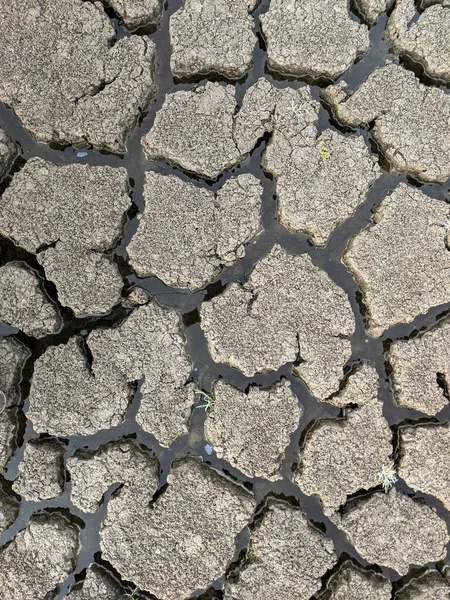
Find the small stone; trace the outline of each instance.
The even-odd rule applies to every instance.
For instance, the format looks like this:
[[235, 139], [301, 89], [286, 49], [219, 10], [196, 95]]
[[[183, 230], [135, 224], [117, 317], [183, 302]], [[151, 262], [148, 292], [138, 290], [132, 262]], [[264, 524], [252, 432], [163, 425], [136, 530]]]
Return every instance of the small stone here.
[[426, 195], [418, 189], [401, 183], [380, 203], [374, 214], [372, 226], [360, 232], [348, 245], [343, 260], [359, 283], [367, 309], [367, 330], [370, 335], [379, 336], [388, 328], [399, 323], [410, 323], [420, 314], [425, 314], [431, 307], [449, 302], [450, 296], [446, 273], [450, 267], [450, 255], [447, 246], [447, 236], [445, 225], [450, 213], [448, 205]]
[[335, 79], [348, 69], [358, 57], [366, 53], [369, 48], [369, 35], [367, 26], [360, 24], [350, 16], [347, 0], [322, 0], [319, 6], [315, 0], [272, 0], [268, 11], [260, 16], [263, 32], [267, 45], [268, 66], [273, 70], [289, 75], [300, 76], [324, 77]]
[[124, 24], [128, 29], [132, 30], [143, 27], [147, 27], [156, 24], [160, 17], [162, 10], [162, 0], [106, 0], [109, 5], [122, 20]]
[[68, 596], [68, 600], [124, 600], [123, 589], [115, 578], [107, 571], [103, 568], [93, 563], [87, 570], [85, 578], [81, 585], [77, 585]]
[[123, 281], [117, 267], [111, 259], [98, 251], [87, 250], [64, 242], [59, 242], [54, 246], [38, 254], [38, 261], [44, 268], [47, 279], [55, 283], [58, 293], [58, 299], [63, 306], [69, 306], [77, 316], [107, 313], [120, 301], [123, 285]]
[[279, 246], [275, 246], [270, 253], [257, 264], [244, 286], [233, 283], [220, 295], [202, 304], [200, 311], [202, 328], [205, 332], [212, 358], [216, 361], [230, 364], [251, 378], [255, 373], [274, 371], [284, 364], [296, 361], [300, 350], [301, 363], [293, 367], [295, 373], [299, 375], [317, 398], [324, 399], [336, 390], [343, 375], [343, 368], [351, 353], [351, 345], [347, 337], [354, 332], [354, 317], [346, 294], [330, 280], [328, 276], [314, 265], [307, 255], [289, 255]]
[[180, 329], [180, 317], [175, 311], [159, 307], [155, 302], [135, 309], [119, 327], [108, 329], [95, 330], [88, 336], [88, 344], [93, 356], [93, 372], [96, 378], [105, 381], [113, 381], [118, 378], [130, 384], [144, 378], [140, 391], [142, 395], [136, 421], [145, 430], [155, 435], [161, 445], [168, 446], [179, 436], [187, 433], [189, 420], [194, 402], [193, 385], [186, 385], [191, 369], [191, 361], [186, 350], [184, 338]]
[[151, 496], [156, 490], [158, 482], [159, 469], [156, 461], [132, 442], [114, 442], [106, 445], [95, 451], [79, 451], [74, 456], [67, 459], [67, 468], [70, 473], [72, 485], [71, 494], [72, 502], [84, 512], [95, 512], [102, 503], [104, 494], [115, 484], [122, 484], [137, 494], [144, 490]]
[[396, 0], [354, 0], [357, 8], [369, 24], [374, 24], [382, 13], [388, 11], [392, 7]]
[[339, 121], [345, 125], [356, 126], [372, 124], [371, 134], [393, 169], [404, 172], [422, 181], [442, 183], [450, 176], [450, 96], [440, 89], [422, 85], [413, 73], [394, 63], [387, 63], [385, 66], [375, 69], [358, 89], [352, 92], [344, 81], [325, 89], [322, 93], [324, 100], [330, 105]]
[[19, 465], [19, 474], [12, 486], [13, 490], [24, 499], [37, 502], [51, 499], [57, 497], [63, 492], [64, 486], [64, 466], [63, 462], [64, 448], [59, 444], [53, 441], [50, 440], [46, 441], [30, 441], [26, 446], [24, 456], [22, 461]]
[[401, 455], [398, 469], [399, 475], [407, 485], [417, 491], [432, 495], [441, 501], [446, 508], [450, 511], [450, 430], [448, 424], [437, 426], [433, 425], [418, 427], [406, 427], [400, 429]]
[[49, 347], [35, 362], [30, 391], [27, 418], [32, 422], [35, 431], [61, 437], [67, 437], [73, 435], [91, 435], [102, 429], [106, 429], [119, 425], [122, 421], [129, 403], [130, 391], [128, 384], [119, 375], [103, 377], [101, 373], [93, 373], [88, 363], [88, 357], [82, 347], [82, 339], [72, 336], [67, 343]]
[[411, 565], [423, 565], [430, 562], [436, 562], [445, 558], [448, 539], [446, 523], [436, 515], [435, 510], [400, 493], [397, 489], [393, 487], [388, 494], [380, 492], [356, 501], [352, 506], [347, 508], [340, 520], [339, 526], [346, 532], [350, 542], [361, 556], [369, 562], [396, 570], [399, 575], [406, 575]]
[[205, 435], [220, 459], [224, 459], [250, 477], [262, 477], [274, 481], [281, 478], [280, 469], [284, 456], [284, 452], [290, 441], [291, 434], [297, 429], [302, 412], [296, 397], [287, 381], [280, 382], [266, 391], [251, 386], [247, 394], [228, 384], [218, 380], [214, 388], [215, 403], [205, 422]]
[[325, 514], [331, 515], [346, 503], [348, 497], [362, 489], [369, 489], [376, 485], [376, 477], [384, 465], [389, 464], [393, 449], [391, 441], [392, 433], [383, 415], [383, 405], [378, 399], [378, 377], [374, 368], [365, 363], [360, 369], [350, 376], [347, 385], [341, 393], [328, 401], [346, 409], [346, 420], [320, 420], [307, 434], [300, 457], [301, 467], [295, 477], [295, 481], [304, 493], [318, 495], [323, 505]]
[[311, 526], [301, 511], [280, 503], [270, 502], [261, 522], [252, 533], [246, 562], [240, 571], [237, 582], [227, 581], [224, 591], [224, 600], [296, 600], [300, 598], [310, 598], [322, 585], [321, 578], [337, 561], [332, 542]]
[[320, 600], [391, 600], [392, 596], [392, 585], [383, 577], [371, 571], [364, 571], [354, 565], [351, 561], [347, 561], [334, 577], [333, 576], [328, 585], [326, 593], [320, 596]]
[[406, 56], [422, 65], [429, 76], [442, 80], [450, 81], [450, 56], [442, 49], [450, 47], [450, 9], [442, 4], [435, 4], [424, 10], [420, 15], [418, 19], [412, 22], [416, 14], [416, 6], [414, 0], [397, 0], [396, 6], [390, 17], [386, 31], [387, 37], [395, 51], [402, 56]]
[[125, 486], [109, 500], [107, 516], [101, 528], [101, 554], [121, 575], [124, 580], [131, 581], [140, 589], [146, 591], [162, 600], [176, 600], [190, 596], [196, 590], [208, 588], [214, 580], [224, 575], [235, 551], [235, 537], [248, 524], [256, 504], [246, 491], [195, 459], [184, 459], [173, 466], [168, 477], [168, 487], [148, 506], [153, 494], [143, 486], [132, 496], [131, 489]]
[[65, 580], [75, 567], [75, 559], [79, 545], [79, 536], [78, 529], [67, 521], [64, 517], [57, 513], [45, 514], [31, 517], [26, 528], [18, 533], [11, 543], [0, 548], [0, 588], [5, 599], [12, 600], [46, 600], [56, 595], [56, 588], [59, 583]]
[[0, 482], [0, 535], [4, 533], [14, 522], [19, 514], [19, 510], [20, 506], [18, 501], [12, 495], [8, 494]]
[[419, 577], [410, 581], [397, 593], [396, 598], [398, 600], [448, 600], [450, 592], [450, 585], [448, 577], [445, 577], [435, 570], [429, 570]]
[[61, 325], [60, 317], [55, 307], [43, 290], [39, 279], [35, 273], [23, 263], [11, 262], [0, 268], [0, 321], [13, 327], [17, 327], [29, 336], [40, 337], [57, 331]]
[[81, 164], [57, 165], [39, 158], [31, 158], [19, 172], [15, 174], [11, 183], [0, 199], [0, 233], [28, 251], [33, 253], [44, 247], [55, 245], [59, 241], [89, 250], [105, 251], [112, 247], [122, 233], [126, 212], [131, 205], [131, 201], [128, 195], [127, 171], [123, 168], [114, 168], [107, 166], [92, 166]]
[[185, 0], [182, 7], [170, 17], [170, 37], [172, 48], [170, 64], [173, 75], [179, 77], [189, 77], [200, 74], [207, 75], [213, 72], [232, 78], [239, 78], [251, 67], [253, 50], [257, 39], [253, 32], [254, 22], [249, 12], [257, 2], [252, 0], [217, 0], [213, 3], [206, 0]]
[[406, 340], [399, 340], [391, 344], [387, 357], [392, 368], [391, 379], [397, 404], [432, 415], [437, 413], [449, 404], [448, 391], [448, 385], [450, 381], [450, 322], [445, 322], [417, 337]]
[[5, 5], [0, 16], [2, 39], [0, 46], [0, 100], [10, 106], [38, 142], [82, 145], [91, 144], [99, 148], [114, 152], [124, 152], [126, 135], [132, 130], [154, 92], [152, 74], [155, 49], [152, 41], [136, 36], [117, 40], [113, 26], [100, 2], [85, 2], [81, 0], [46, 0], [24, 7], [21, 0], [12, 0]]
[[8, 173], [13, 162], [17, 155], [17, 147], [2, 128], [0, 128], [0, 179], [3, 179]]
[[262, 186], [253, 175], [245, 174], [230, 179], [215, 193], [186, 182], [176, 177], [147, 172], [145, 177], [144, 196], [146, 207], [136, 233], [127, 248], [130, 263], [139, 276], [156, 275], [169, 286], [188, 287], [193, 290], [203, 286], [219, 274], [223, 265], [229, 266], [245, 254], [245, 247], [261, 228], [260, 217]]
[[18, 404], [20, 400], [20, 392], [19, 385], [22, 369], [26, 360], [30, 355], [30, 351], [21, 343], [13, 337], [0, 338], [0, 390], [5, 396], [5, 406], [7, 407]]

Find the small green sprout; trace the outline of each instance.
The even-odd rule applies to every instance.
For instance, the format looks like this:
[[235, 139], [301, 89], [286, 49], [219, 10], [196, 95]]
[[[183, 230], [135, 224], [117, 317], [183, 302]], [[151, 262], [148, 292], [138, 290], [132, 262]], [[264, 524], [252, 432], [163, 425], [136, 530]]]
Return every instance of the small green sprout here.
[[319, 152], [320, 156], [321, 157], [323, 161], [327, 160], [331, 158], [331, 154], [329, 150], [326, 146], [322, 146], [322, 147]]
[[294, 114], [299, 122], [301, 121], [302, 117], [301, 105], [295, 104], [295, 103], [293, 99], [291, 99], [291, 109]]
[[204, 400], [203, 404], [197, 406], [197, 408], [204, 408], [205, 412], [209, 411], [214, 407], [215, 401], [214, 393], [211, 393], [211, 395], [209, 395], [205, 392], [202, 390], [197, 388], [195, 391], [196, 394], [201, 395]]
[[387, 493], [393, 486], [398, 479], [396, 475], [395, 465], [393, 461], [390, 465], [383, 465], [382, 470], [376, 475], [376, 479], [382, 486], [385, 493]]
[[124, 598], [128, 598], [130, 599], [135, 600], [140, 597], [140, 591], [136, 586], [133, 590], [130, 586], [128, 589], [128, 591], [124, 592]]

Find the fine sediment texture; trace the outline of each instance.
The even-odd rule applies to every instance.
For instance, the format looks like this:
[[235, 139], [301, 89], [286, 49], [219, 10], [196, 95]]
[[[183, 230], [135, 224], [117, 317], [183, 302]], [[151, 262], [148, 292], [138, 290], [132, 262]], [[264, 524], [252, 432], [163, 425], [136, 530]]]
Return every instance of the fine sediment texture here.
[[450, 189], [449, 0], [214, 0], [0, 0], [0, 539], [0, 600], [449, 600], [450, 437], [449, 432]]

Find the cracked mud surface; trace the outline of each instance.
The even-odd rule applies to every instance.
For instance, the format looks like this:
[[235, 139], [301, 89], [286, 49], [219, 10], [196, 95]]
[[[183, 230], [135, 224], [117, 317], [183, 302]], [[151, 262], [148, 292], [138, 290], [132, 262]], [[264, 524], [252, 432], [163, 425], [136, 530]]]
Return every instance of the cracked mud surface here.
[[[261, 1], [143, 0], [5, 0], [1, 3], [0, 78], [0, 600], [447, 600], [450, 596], [450, 370], [449, 366], [450, 306], [450, 138], [448, 0]], [[380, 471], [392, 477], [384, 493]]]

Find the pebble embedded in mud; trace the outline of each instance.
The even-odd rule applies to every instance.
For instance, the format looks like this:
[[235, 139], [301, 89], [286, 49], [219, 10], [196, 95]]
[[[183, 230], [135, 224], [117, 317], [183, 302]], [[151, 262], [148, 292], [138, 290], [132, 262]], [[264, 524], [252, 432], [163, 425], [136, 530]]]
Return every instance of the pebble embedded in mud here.
[[253, 51], [257, 38], [253, 32], [254, 22], [250, 12], [259, 0], [215, 0], [214, 4], [207, 0], [185, 0], [181, 8], [172, 15], [170, 21], [170, 37], [172, 48], [170, 64], [173, 75], [180, 78], [217, 73], [230, 78], [239, 78], [251, 67]]
[[152, 73], [155, 48], [151, 40], [133, 36], [117, 40], [113, 26], [100, 2], [87, 2], [80, 0], [46, 0], [24, 7], [22, 0], [11, 0], [5, 4], [0, 16], [0, 25], [3, 33], [0, 45], [0, 100], [11, 107], [24, 125], [38, 141], [60, 145], [70, 144], [83, 145], [89, 144], [113, 152], [124, 152], [126, 136], [134, 127], [142, 112], [146, 107], [154, 91]]
[[56, 595], [56, 588], [73, 570], [79, 543], [79, 535], [78, 528], [68, 522], [66, 518], [56, 512], [49, 514], [45, 513], [31, 517], [25, 529], [19, 532], [9, 544], [0, 548], [0, 589], [4, 598], [10, 600], [46, 600]]
[[43, 291], [42, 283], [34, 271], [21, 262], [10, 262], [0, 268], [0, 321], [18, 329], [22, 331], [28, 336], [41, 337], [57, 331], [61, 324], [59, 313], [54, 305]]
[[229, 579], [225, 585], [224, 600], [295, 600], [299, 598], [309, 598], [321, 588], [323, 575], [337, 562], [332, 541], [310, 525], [301, 511], [279, 502], [271, 501], [262, 518], [261, 522], [257, 524], [251, 534], [250, 545], [246, 561], [240, 570], [237, 581]]
[[136, 421], [144, 430], [154, 435], [161, 445], [168, 446], [179, 436], [187, 433], [189, 420], [194, 402], [193, 384], [187, 385], [191, 369], [191, 362], [180, 327], [180, 317], [174, 310], [162, 308], [154, 302], [137, 308], [117, 328], [97, 329], [90, 333], [87, 342], [93, 356], [93, 363], [92, 367], [95, 377], [105, 381], [113, 381], [118, 378], [131, 384], [143, 379], [140, 389], [141, 397]]
[[349, 242], [343, 259], [360, 286], [367, 309], [367, 330], [370, 335], [379, 336], [388, 328], [399, 323], [409, 323], [421, 314], [425, 314], [430, 308], [450, 301], [450, 292], [446, 274], [450, 266], [450, 256], [447, 246], [446, 224], [450, 214], [448, 205], [426, 195], [418, 189], [401, 183], [376, 208], [373, 219], [374, 224], [361, 232]]
[[347, 561], [343, 566], [331, 579], [327, 586], [327, 591], [323, 594], [319, 596], [320, 600], [391, 600], [392, 596], [392, 588], [391, 583], [378, 574], [371, 571], [364, 571], [356, 566], [351, 561]]
[[295, 482], [305, 494], [317, 495], [321, 500], [325, 514], [331, 515], [346, 503], [347, 498], [359, 490], [369, 489], [377, 485], [376, 478], [383, 466], [392, 462], [392, 433], [383, 415], [383, 406], [378, 397], [378, 376], [374, 368], [365, 363], [354, 374], [350, 375], [346, 386], [338, 395], [331, 398], [328, 402], [346, 408], [346, 418], [342, 420], [321, 420], [309, 430], [300, 453], [300, 467], [295, 477]]
[[29, 500], [37, 502], [45, 500], [49, 500], [58, 496], [63, 492], [64, 486], [64, 466], [63, 462], [64, 448], [57, 442], [50, 440], [40, 440], [38, 441], [30, 441], [26, 446], [23, 458], [19, 466], [19, 474], [12, 486], [13, 490], [25, 500]]
[[130, 501], [144, 489], [150, 500], [157, 488], [159, 469], [157, 461], [132, 442], [126, 441], [121, 441], [108, 444], [95, 451], [80, 451], [66, 461], [72, 484], [71, 489], [71, 497], [73, 504], [85, 512], [95, 512], [103, 502], [104, 495], [115, 483], [126, 487]]
[[432, 495], [443, 503], [446, 509], [450, 511], [450, 430], [448, 423], [443, 425], [433, 425], [414, 427], [400, 427], [400, 459], [398, 469], [399, 475], [409, 487], [419, 492]]
[[249, 522], [255, 507], [254, 499], [242, 488], [228, 480], [196, 459], [185, 459], [174, 463], [168, 477], [168, 487], [149, 505], [152, 495], [144, 488], [140, 488], [139, 493], [130, 499], [130, 489], [125, 486], [109, 501], [106, 518], [101, 529], [101, 554], [121, 575], [124, 580], [131, 581], [140, 589], [148, 592], [161, 600], [176, 600], [190, 596], [194, 591], [209, 587], [214, 580], [223, 576], [235, 553], [236, 536]]
[[322, 0], [319, 5], [315, 0], [271, 0], [269, 10], [260, 17], [264, 37], [267, 44], [267, 63], [271, 69], [287, 75], [335, 79], [347, 70], [358, 57], [366, 53], [369, 48], [369, 35], [367, 27], [351, 17], [347, 0]]
[[437, 570], [432, 570], [424, 572], [424, 574], [409, 581], [396, 595], [396, 599], [401, 600], [448, 600], [450, 592], [450, 581], [448, 577], [444, 576]]
[[415, 21], [417, 8], [414, 0], [397, 0], [396, 6], [390, 17], [386, 31], [387, 37], [396, 53], [405, 56], [422, 65], [429, 76], [441, 80], [450, 81], [450, 54], [442, 49], [450, 47], [450, 12], [448, 3], [438, 2], [425, 9]]
[[284, 457], [284, 452], [290, 441], [291, 434], [297, 429], [302, 412], [296, 397], [287, 381], [279, 382], [267, 390], [262, 390], [251, 386], [247, 393], [219, 380], [214, 387], [215, 402], [205, 422], [205, 436], [219, 458], [224, 459], [249, 477], [261, 477], [273, 481], [281, 478], [280, 468]]
[[131, 392], [127, 383], [122, 377], [102, 377], [102, 373], [93, 373], [88, 361], [88, 357], [80, 337], [71, 337], [67, 343], [49, 347], [35, 362], [29, 397], [29, 407], [25, 414], [32, 423], [35, 431], [61, 437], [67, 437], [73, 435], [91, 435], [102, 429], [106, 429], [119, 425], [123, 419], [130, 400]]
[[408, 340], [397, 340], [391, 344], [386, 357], [392, 368], [391, 377], [396, 402], [401, 406], [423, 412], [433, 416], [449, 404], [448, 387], [450, 380], [450, 323], [446, 321], [436, 327]]
[[107, 571], [103, 568], [93, 563], [87, 570], [86, 575], [82, 583], [76, 586], [67, 597], [67, 600], [125, 600], [124, 591], [116, 579]]
[[128, 29], [132, 30], [143, 27], [146, 28], [157, 23], [161, 15], [162, 9], [162, 0], [106, 0], [107, 3], [121, 19], [123, 23]]
[[316, 397], [323, 400], [337, 389], [343, 376], [343, 368], [351, 353], [350, 342], [346, 337], [352, 335], [354, 328], [354, 316], [345, 293], [329, 279], [327, 275], [315, 266], [307, 255], [290, 255], [278, 245], [254, 267], [245, 285], [231, 284], [221, 295], [203, 303], [200, 310], [201, 326], [205, 333], [212, 357], [217, 362], [229, 363], [250, 377], [258, 372], [274, 371], [286, 363], [296, 361], [300, 352], [301, 362], [293, 367], [294, 372], [302, 378]]
[[261, 228], [260, 218], [262, 186], [253, 175], [245, 174], [229, 179], [216, 193], [186, 182], [175, 176], [146, 172], [144, 190], [145, 210], [139, 221], [138, 229], [127, 248], [129, 262], [139, 276], [155, 275], [168, 285], [179, 287], [189, 287], [192, 291], [205, 285], [220, 273], [222, 266], [230, 266], [245, 254], [245, 248]]
[[329, 104], [338, 120], [345, 125], [355, 126], [371, 125], [371, 135], [393, 169], [406, 173], [422, 181], [442, 183], [450, 176], [450, 96], [440, 89], [423, 85], [412, 72], [394, 63], [389, 63], [374, 70], [356, 90], [352, 91], [346, 82], [342, 81], [323, 90], [322, 97]]
[[434, 509], [401, 493], [394, 487], [386, 494], [382, 492], [372, 494], [356, 501], [346, 508], [336, 524], [346, 532], [350, 541], [362, 558], [370, 563], [394, 569], [400, 575], [405, 575], [412, 565], [419, 566], [444, 559], [446, 555], [446, 547], [449, 540], [445, 522], [437, 515]]

